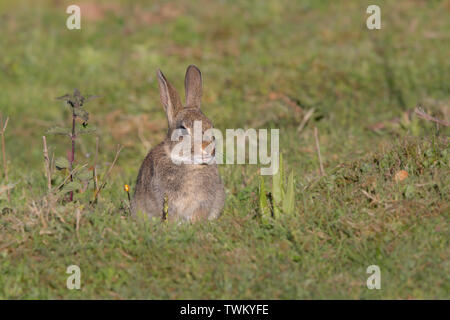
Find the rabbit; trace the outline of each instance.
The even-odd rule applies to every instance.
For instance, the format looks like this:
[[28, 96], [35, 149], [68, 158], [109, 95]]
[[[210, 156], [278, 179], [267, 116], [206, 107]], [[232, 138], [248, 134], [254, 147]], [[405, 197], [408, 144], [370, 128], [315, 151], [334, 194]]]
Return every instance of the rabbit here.
[[175, 130], [191, 135], [193, 134], [194, 121], [201, 121], [202, 133], [213, 128], [213, 124], [202, 112], [200, 108], [202, 93], [202, 76], [200, 71], [195, 65], [191, 65], [186, 69], [185, 84], [186, 105], [183, 106], [178, 93], [158, 68], [157, 73], [157, 78], [159, 86], [160, 98], [168, 120], [168, 131], [165, 140], [149, 151], [141, 166], [136, 180], [135, 191], [131, 204], [131, 212], [134, 217], [141, 215], [179, 221], [213, 220], [219, 217], [224, 207], [225, 197], [224, 187], [218, 171], [217, 163], [213, 162], [215, 149], [214, 138], [211, 138], [212, 150], [209, 154], [205, 151], [205, 141], [201, 143], [203, 161], [191, 163], [178, 163], [173, 160], [171, 152], [178, 141], [172, 141], [171, 137]]

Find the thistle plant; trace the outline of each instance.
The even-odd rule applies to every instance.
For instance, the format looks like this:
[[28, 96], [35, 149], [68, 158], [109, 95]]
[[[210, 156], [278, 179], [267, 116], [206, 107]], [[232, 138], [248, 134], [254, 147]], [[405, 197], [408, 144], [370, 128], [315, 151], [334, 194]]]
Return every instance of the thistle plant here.
[[278, 172], [272, 176], [272, 190], [268, 194], [266, 191], [264, 179], [260, 175], [259, 192], [259, 206], [261, 218], [263, 223], [267, 223], [272, 219], [277, 219], [281, 213], [291, 215], [294, 213], [295, 196], [294, 191], [294, 175], [292, 170], [286, 182], [282, 156], [280, 153], [279, 164], [280, 166]]
[[[84, 105], [90, 100], [97, 97], [93, 95], [86, 97], [82, 96], [79, 90], [75, 89], [73, 94], [66, 94], [55, 99], [61, 100], [66, 102], [66, 106], [70, 107], [72, 118], [72, 128], [54, 127], [48, 130], [47, 133], [52, 134], [68, 136], [71, 142], [71, 148], [67, 153], [67, 158], [57, 158], [55, 164], [57, 169], [69, 169], [70, 183], [64, 186], [63, 190], [69, 193], [69, 202], [73, 201], [73, 191], [82, 186], [74, 181], [74, 166], [76, 146], [76, 141], [79, 135], [90, 133], [95, 131], [95, 129], [87, 129], [89, 117], [89, 113], [85, 110]], [[91, 176], [92, 175], [84, 171], [78, 171], [77, 177], [82, 181], [90, 180]], [[82, 127], [77, 128], [76, 124], [78, 119], [82, 120]]]

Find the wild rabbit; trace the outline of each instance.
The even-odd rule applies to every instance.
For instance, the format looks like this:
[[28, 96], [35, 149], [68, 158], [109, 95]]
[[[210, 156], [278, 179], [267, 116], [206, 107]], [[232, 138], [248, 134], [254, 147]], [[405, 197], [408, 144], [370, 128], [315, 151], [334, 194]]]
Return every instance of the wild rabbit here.
[[[173, 149], [179, 142], [172, 139], [174, 133], [180, 133], [183, 138], [194, 135], [194, 121], [196, 128], [201, 128], [202, 134], [209, 129], [213, 128], [212, 122], [201, 112], [200, 107], [202, 92], [202, 78], [200, 70], [196, 66], [190, 65], [187, 69], [185, 77], [185, 85], [186, 103], [184, 108], [177, 92], [159, 69], [157, 70], [160, 98], [168, 119], [168, 130], [166, 139], [150, 151], [141, 165], [137, 179], [134, 196], [131, 205], [133, 217], [143, 213], [149, 217], [162, 217], [167, 214], [167, 220], [185, 220], [192, 221], [204, 219], [214, 219], [219, 217], [224, 205], [225, 197], [224, 188], [214, 158], [215, 147], [214, 142], [207, 142], [201, 141], [201, 150], [200, 159], [196, 158], [192, 164], [179, 162]], [[194, 152], [194, 139], [191, 139], [192, 143], [190, 151]], [[201, 126], [199, 126], [197, 121], [201, 121]], [[169, 208], [163, 209], [166, 204]]]

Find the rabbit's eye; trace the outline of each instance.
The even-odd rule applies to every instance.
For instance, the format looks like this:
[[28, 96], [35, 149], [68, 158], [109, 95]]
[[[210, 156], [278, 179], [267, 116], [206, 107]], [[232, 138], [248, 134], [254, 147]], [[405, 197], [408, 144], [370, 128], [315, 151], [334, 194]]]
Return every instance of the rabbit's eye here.
[[181, 125], [176, 129], [180, 130], [182, 135], [189, 135], [189, 132], [187, 128], [182, 125]]

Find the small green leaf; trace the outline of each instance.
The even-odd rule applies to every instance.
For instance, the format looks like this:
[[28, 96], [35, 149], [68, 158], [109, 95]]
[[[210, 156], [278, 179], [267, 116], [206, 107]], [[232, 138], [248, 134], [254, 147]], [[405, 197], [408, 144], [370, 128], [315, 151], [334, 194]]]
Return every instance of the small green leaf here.
[[94, 127], [90, 128], [86, 128], [84, 123], [83, 122], [83, 127], [78, 130], [77, 133], [77, 134], [81, 135], [82, 134], [87, 134], [96, 132], [97, 128]]
[[284, 184], [283, 178], [284, 176], [284, 172], [282, 156], [280, 153], [279, 162], [279, 169], [277, 173], [272, 177], [272, 194], [273, 198], [274, 214], [276, 216], [278, 216], [280, 212], [279, 207], [281, 204], [283, 200], [284, 196], [284, 192], [283, 188]]
[[87, 170], [89, 169], [84, 168], [84, 169], [76, 174], [76, 176], [79, 180], [84, 181], [85, 181], [89, 180], [93, 178], [93, 174], [92, 171]]
[[83, 98], [83, 97], [80, 92], [76, 87], [74, 90], [73, 97], [79, 98]]
[[415, 193], [415, 187], [412, 185], [407, 185], [405, 189], [404, 194], [407, 199], [410, 199], [414, 197]]
[[77, 117], [81, 118], [84, 122], [88, 122], [89, 118], [89, 113], [82, 108], [80, 107], [78, 108], [74, 108], [74, 113]]
[[85, 102], [87, 102], [93, 99], [101, 97], [97, 95], [87, 95], [89, 96], [85, 97]]
[[71, 95], [67, 94], [64, 95], [56, 98], [57, 100], [61, 100], [68, 101], [70, 99]]
[[285, 177], [284, 167], [282, 154], [280, 152], [279, 159], [279, 163], [280, 181], [280, 186], [282, 190], [284, 185]]
[[63, 187], [60, 192], [62, 194], [81, 189], [82, 187], [80, 183], [75, 181], [73, 181], [63, 186]]
[[285, 196], [283, 200], [283, 212], [286, 214], [290, 215], [294, 213], [294, 204], [295, 200], [294, 187], [294, 175], [292, 170], [291, 172], [288, 179], [287, 188]]
[[66, 158], [62, 157], [58, 157], [55, 161], [55, 165], [57, 169], [61, 170], [62, 169], [68, 168], [70, 167], [70, 163], [69, 162]]

